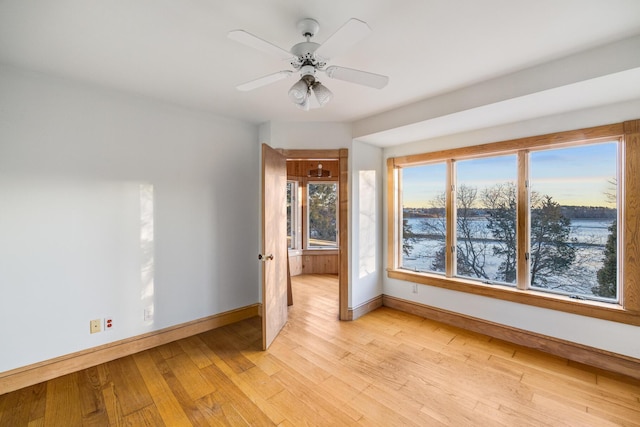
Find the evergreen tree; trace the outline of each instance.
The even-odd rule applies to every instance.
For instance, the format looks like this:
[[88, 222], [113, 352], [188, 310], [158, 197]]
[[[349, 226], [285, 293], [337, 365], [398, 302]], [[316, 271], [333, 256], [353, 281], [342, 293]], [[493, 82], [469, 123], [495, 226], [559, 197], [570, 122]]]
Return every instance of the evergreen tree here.
[[403, 218], [403, 246], [402, 248], [404, 255], [409, 256], [413, 248], [413, 244], [417, 239], [417, 238], [406, 218]]
[[609, 233], [604, 252], [603, 266], [597, 271], [597, 279], [599, 285], [592, 288], [592, 292], [596, 295], [607, 298], [617, 298], [617, 222], [614, 220], [612, 224], [608, 229]]
[[337, 242], [336, 224], [337, 188], [336, 184], [331, 184], [315, 183], [308, 186], [309, 196], [308, 194], [309, 204], [309, 223], [310, 237], [315, 239], [324, 240], [330, 242]]
[[564, 272], [572, 264], [576, 256], [575, 250], [569, 237], [571, 220], [562, 214], [560, 205], [549, 196], [543, 196], [539, 207], [532, 208], [531, 223], [531, 284], [535, 286], [547, 287], [549, 277]]
[[[548, 282], [549, 278], [559, 273], [563, 273], [574, 261], [576, 256], [575, 249], [569, 236], [571, 231], [571, 220], [562, 214], [560, 205], [552, 200], [552, 196], [542, 196], [532, 191], [531, 198], [532, 212], [530, 241], [531, 247], [530, 255], [531, 261], [531, 284], [544, 287]], [[493, 236], [499, 243], [493, 246], [493, 253], [500, 256], [502, 261], [498, 268], [496, 279], [507, 283], [515, 283], [517, 274], [516, 259], [516, 208], [517, 192], [514, 184], [498, 184], [488, 189], [483, 192], [483, 201], [487, 209], [488, 227], [491, 231]]]
[[445, 271], [446, 265], [446, 246], [442, 246], [435, 254], [434, 257], [434, 261], [432, 262], [431, 269], [434, 271]]

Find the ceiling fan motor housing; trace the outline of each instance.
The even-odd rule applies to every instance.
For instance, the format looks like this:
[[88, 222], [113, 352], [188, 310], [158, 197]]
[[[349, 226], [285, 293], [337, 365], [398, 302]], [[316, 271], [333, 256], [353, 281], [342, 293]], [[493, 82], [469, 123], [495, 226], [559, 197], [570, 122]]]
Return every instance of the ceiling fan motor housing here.
[[314, 42], [306, 41], [307, 42], [302, 42], [295, 45], [291, 48], [291, 53], [297, 57], [305, 57], [312, 58], [314, 57], [314, 53], [320, 45]]
[[319, 29], [319, 23], [315, 20], [310, 18], [306, 18], [299, 21], [297, 25], [298, 30], [302, 33], [303, 37], [312, 37], [318, 33]]
[[308, 76], [306, 75], [313, 76], [314, 76], [316, 72], [316, 68], [312, 65], [305, 65], [300, 68], [300, 73], [301, 77]]
[[291, 48], [291, 53], [296, 57], [291, 61], [291, 65], [296, 69], [300, 69], [308, 65], [310, 65], [316, 68], [325, 66], [326, 62], [318, 60], [315, 55], [315, 51], [320, 47], [320, 44], [310, 41], [311, 37], [317, 34], [319, 30], [319, 24], [316, 20], [309, 18], [305, 18], [298, 22], [297, 27], [302, 34], [302, 36], [306, 38], [305, 42], [298, 43]]
[[318, 60], [315, 55], [315, 51], [319, 48], [320, 44], [314, 42], [306, 41], [307, 42], [302, 42], [295, 45], [291, 48], [291, 53], [296, 57], [291, 61], [291, 65], [296, 69], [299, 69], [305, 66], [309, 65], [320, 68], [325, 66], [326, 62]]

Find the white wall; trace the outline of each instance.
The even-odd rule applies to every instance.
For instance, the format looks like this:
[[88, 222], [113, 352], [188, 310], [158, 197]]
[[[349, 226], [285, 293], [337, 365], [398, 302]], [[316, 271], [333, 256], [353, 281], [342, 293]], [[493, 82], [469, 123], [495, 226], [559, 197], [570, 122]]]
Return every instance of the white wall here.
[[351, 225], [350, 282], [349, 307], [354, 308], [382, 294], [382, 264], [381, 260], [382, 246], [382, 176], [384, 172], [382, 156], [382, 149], [355, 140], [352, 146], [350, 167], [351, 187]]
[[[270, 122], [260, 125], [260, 141], [268, 143], [274, 148], [291, 149], [331, 149], [350, 148], [352, 139], [351, 136], [351, 125], [343, 123], [323, 122]], [[313, 109], [307, 113], [313, 114]]]
[[[258, 262], [254, 261], [258, 246], [258, 170], [257, 127], [132, 96], [4, 67], [0, 67], [0, 322], [0, 372], [14, 368], [226, 311], [258, 302]], [[89, 335], [89, 320], [112, 316], [115, 327], [107, 332]], [[143, 310], [154, 306], [154, 320], [144, 322]]]
[[[640, 342], [637, 338], [640, 331], [640, 327], [612, 322], [464, 293], [418, 284], [418, 294], [413, 294], [411, 290], [413, 283], [388, 278], [384, 274], [383, 283], [384, 294], [463, 314], [565, 340], [633, 357], [640, 358]], [[420, 153], [529, 136], [618, 122], [639, 117], [640, 100], [622, 103], [491, 128], [388, 148], [384, 150], [384, 158]], [[383, 248], [383, 256], [386, 257], [387, 237], [385, 228]], [[387, 195], [384, 191], [385, 204]], [[386, 189], [386, 174], [384, 184]], [[384, 220], [386, 225], [386, 211]]]

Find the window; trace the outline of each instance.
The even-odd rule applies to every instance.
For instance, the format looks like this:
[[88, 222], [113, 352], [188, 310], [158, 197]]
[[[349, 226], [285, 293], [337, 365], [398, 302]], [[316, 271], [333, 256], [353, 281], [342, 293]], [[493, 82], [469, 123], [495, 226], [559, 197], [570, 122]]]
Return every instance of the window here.
[[517, 160], [515, 155], [503, 156], [464, 160], [455, 163], [456, 209], [456, 275], [489, 282], [493, 281], [515, 285], [516, 279], [516, 206]]
[[445, 273], [446, 229], [445, 201], [446, 187], [446, 164], [441, 162], [436, 164], [424, 165], [402, 169], [403, 194], [402, 205], [402, 267], [416, 271]]
[[530, 231], [531, 250], [530, 285], [533, 289], [570, 295], [577, 298], [591, 298], [614, 302], [618, 300], [617, 255], [617, 189], [618, 141], [549, 150], [532, 151], [529, 156], [530, 180], [530, 201], [531, 223]]
[[307, 183], [307, 249], [338, 249], [337, 230], [337, 199], [338, 201], [337, 183], [333, 182], [320, 182], [316, 181]]
[[389, 159], [389, 179], [394, 182], [389, 187], [389, 277], [633, 324], [640, 324], [640, 282], [637, 278], [640, 268], [637, 264], [638, 248], [633, 238], [639, 231], [640, 205], [624, 202], [640, 197], [637, 166], [640, 161], [640, 120], [520, 140]]

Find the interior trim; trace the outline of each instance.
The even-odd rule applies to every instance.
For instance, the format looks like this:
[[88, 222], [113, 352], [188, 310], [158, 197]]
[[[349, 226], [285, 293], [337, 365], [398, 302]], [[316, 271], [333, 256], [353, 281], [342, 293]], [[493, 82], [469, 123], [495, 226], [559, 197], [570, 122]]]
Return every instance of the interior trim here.
[[478, 281], [455, 277], [451, 278], [435, 274], [415, 272], [399, 269], [395, 270], [389, 269], [386, 274], [389, 278], [466, 293], [554, 310], [638, 326], [640, 326], [640, 317], [637, 313], [625, 309], [618, 304], [586, 300], [577, 300], [564, 295], [554, 294], [533, 290], [522, 291], [514, 287], [497, 284], [485, 284]]
[[608, 371], [628, 376], [640, 380], [640, 359], [635, 358], [572, 342], [516, 328], [461, 314], [390, 296], [383, 295], [383, 306], [387, 307], [482, 334], [526, 347], [535, 349], [564, 358]]
[[260, 304], [254, 304], [181, 324], [144, 334], [95, 347], [44, 361], [0, 373], [0, 395], [100, 364], [104, 363], [164, 344], [191, 336], [259, 315]]
[[362, 316], [379, 308], [383, 306], [383, 296], [379, 295], [353, 308], [349, 308], [348, 313], [348, 318], [345, 320], [355, 320]]

